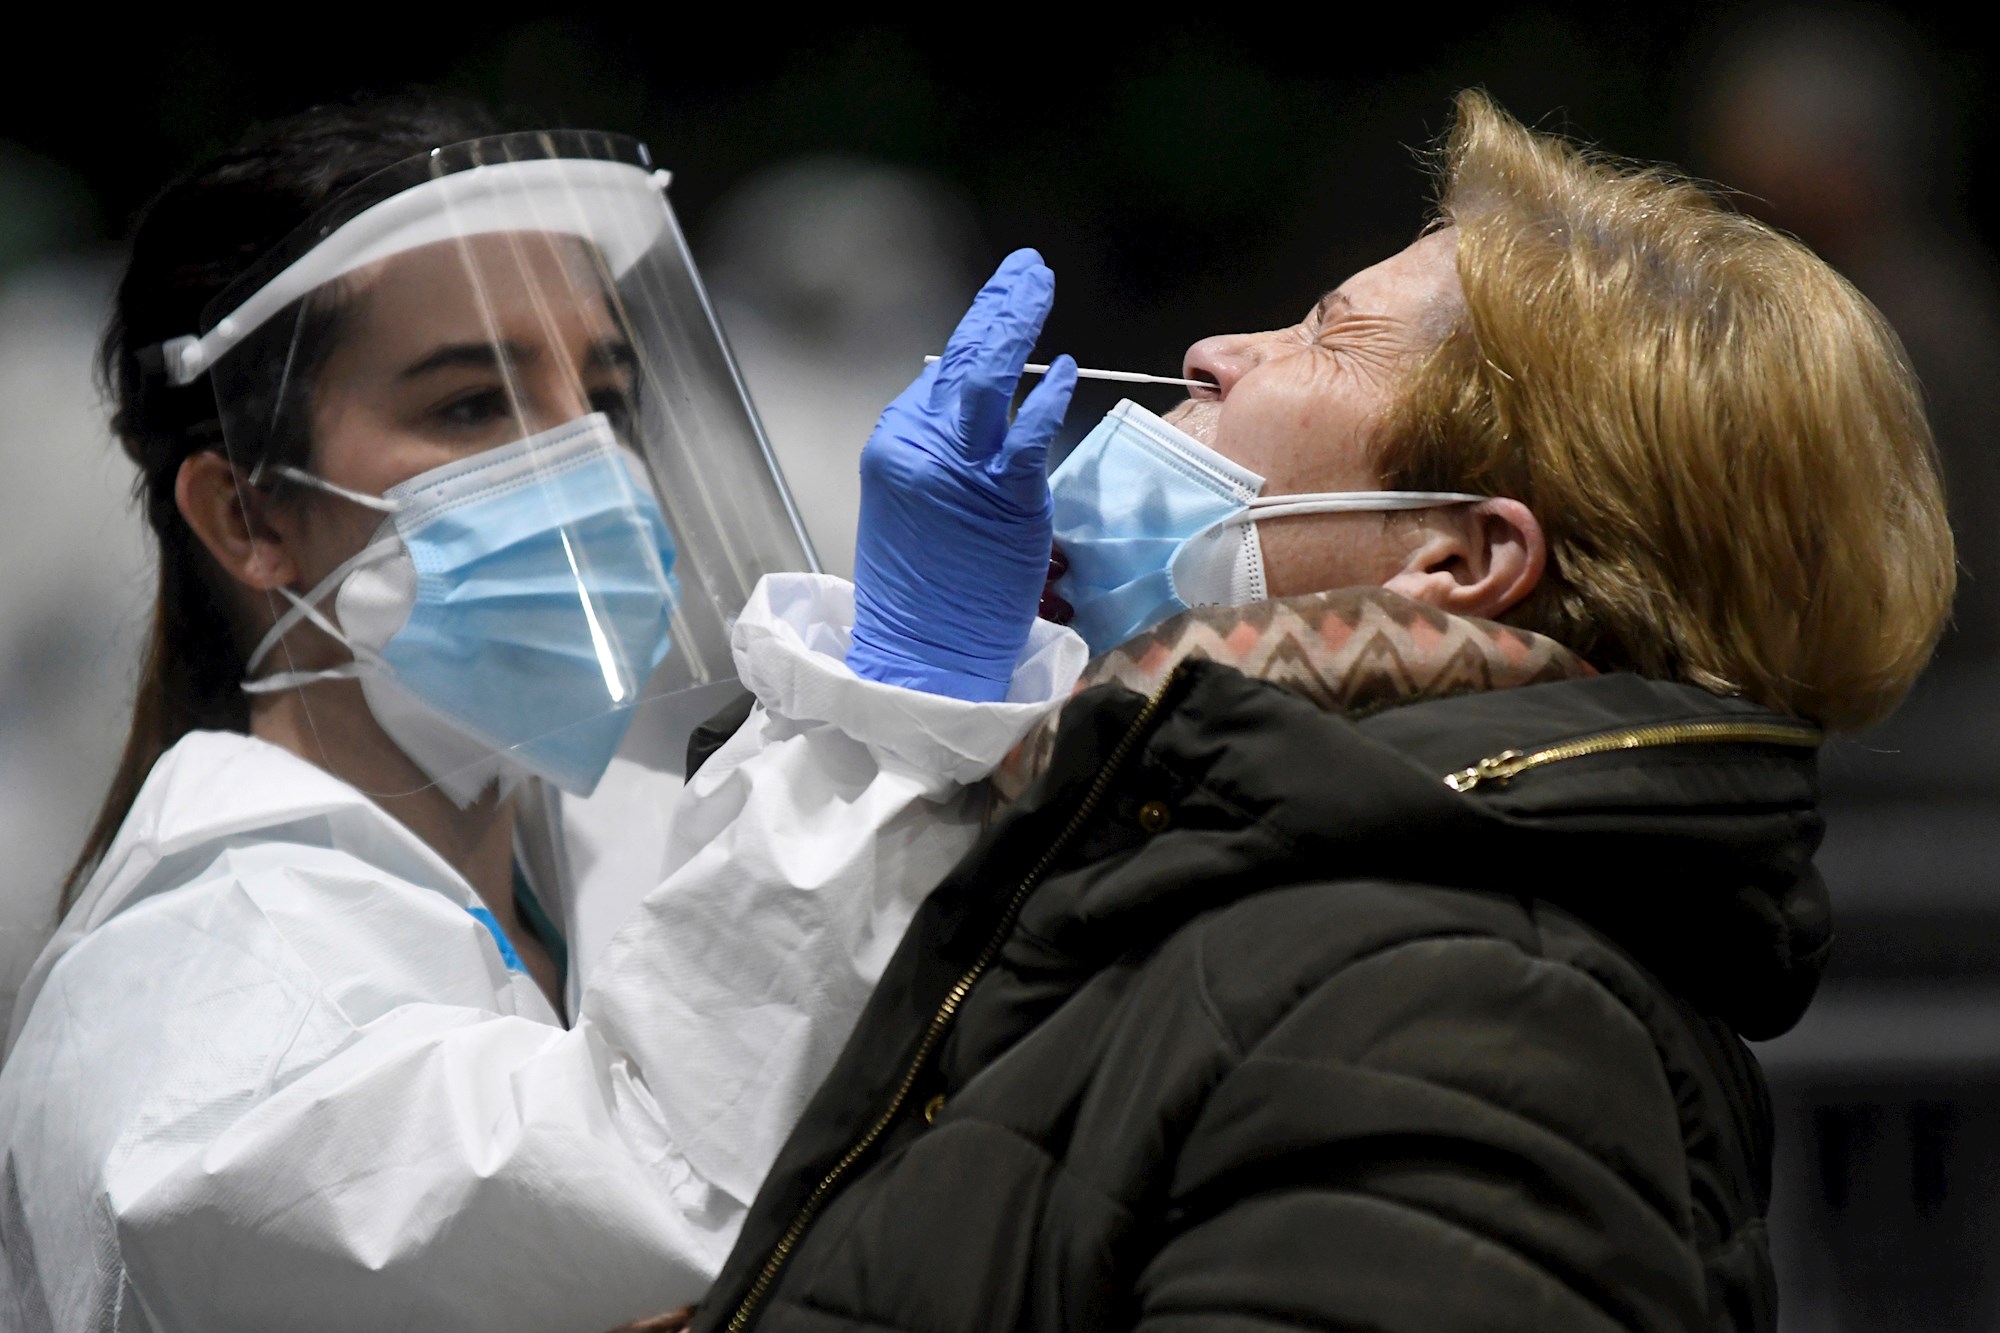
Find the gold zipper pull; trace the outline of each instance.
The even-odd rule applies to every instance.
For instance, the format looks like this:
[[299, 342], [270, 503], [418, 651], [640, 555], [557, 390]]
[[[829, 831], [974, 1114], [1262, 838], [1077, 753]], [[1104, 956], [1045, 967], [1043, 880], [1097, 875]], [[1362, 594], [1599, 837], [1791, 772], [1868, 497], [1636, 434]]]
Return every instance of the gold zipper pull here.
[[1482, 759], [1477, 764], [1449, 775], [1444, 780], [1446, 785], [1456, 792], [1467, 792], [1488, 781], [1505, 783], [1529, 766], [1529, 757], [1520, 751], [1510, 749]]
[[1559, 762], [1614, 752], [1693, 744], [1743, 743], [1814, 749], [1824, 740], [1823, 733], [1803, 723], [1789, 721], [1706, 719], [1626, 728], [1561, 742], [1530, 752], [1508, 749], [1444, 777], [1443, 782], [1455, 792], [1468, 792], [1488, 782], [1503, 784], [1528, 770]]

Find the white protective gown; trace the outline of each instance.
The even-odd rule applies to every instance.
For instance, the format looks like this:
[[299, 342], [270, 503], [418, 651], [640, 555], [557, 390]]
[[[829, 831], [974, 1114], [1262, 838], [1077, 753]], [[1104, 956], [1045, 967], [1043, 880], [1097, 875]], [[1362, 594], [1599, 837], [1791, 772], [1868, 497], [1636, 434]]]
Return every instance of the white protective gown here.
[[973, 784], [1075, 683], [1086, 653], [1075, 634], [1039, 623], [1005, 704], [972, 705], [858, 680], [843, 667], [852, 588], [824, 575], [765, 579], [734, 631], [736, 665], [761, 705], [678, 798], [662, 875], [591, 965], [566, 1028], [525, 974], [509, 970], [467, 884], [421, 842], [355, 790], [285, 751], [238, 734], [190, 734], [158, 762], [100, 870], [29, 979], [0, 1078], [0, 1330], [54, 1330], [594, 1330], [697, 1298], [725, 1256], [759, 1181], [840, 1045], [919, 901], [975, 838], [984, 800]]

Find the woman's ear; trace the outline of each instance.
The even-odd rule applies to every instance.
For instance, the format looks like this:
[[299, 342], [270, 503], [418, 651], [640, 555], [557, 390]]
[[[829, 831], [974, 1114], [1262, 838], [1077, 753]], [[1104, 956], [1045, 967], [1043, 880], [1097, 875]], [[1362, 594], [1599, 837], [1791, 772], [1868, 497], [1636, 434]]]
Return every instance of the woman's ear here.
[[1498, 498], [1436, 511], [1399, 572], [1383, 584], [1389, 590], [1453, 614], [1496, 620], [1531, 594], [1544, 573], [1547, 557], [1546, 537], [1530, 508], [1515, 499]]
[[239, 473], [220, 453], [204, 450], [184, 460], [177, 475], [175, 493], [178, 510], [218, 565], [235, 580], [253, 590], [270, 591], [299, 581], [298, 566], [262, 513], [268, 501], [263, 493], [241, 482]]

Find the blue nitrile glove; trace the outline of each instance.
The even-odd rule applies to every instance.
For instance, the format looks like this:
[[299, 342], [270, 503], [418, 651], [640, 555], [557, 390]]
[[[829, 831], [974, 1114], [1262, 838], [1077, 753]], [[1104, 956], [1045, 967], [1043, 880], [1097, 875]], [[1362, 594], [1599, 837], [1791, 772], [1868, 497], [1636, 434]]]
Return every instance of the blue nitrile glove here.
[[1009, 255], [975, 299], [938, 360], [886, 409], [861, 456], [862, 489], [855, 566], [855, 624], [846, 664], [862, 678], [978, 702], [1003, 700], [1041, 599], [1052, 549], [1052, 509], [1045, 458], [1076, 384], [1075, 362], [1059, 357], [1009, 425], [1008, 410], [1022, 369], [1052, 305], [1054, 277], [1033, 249]]

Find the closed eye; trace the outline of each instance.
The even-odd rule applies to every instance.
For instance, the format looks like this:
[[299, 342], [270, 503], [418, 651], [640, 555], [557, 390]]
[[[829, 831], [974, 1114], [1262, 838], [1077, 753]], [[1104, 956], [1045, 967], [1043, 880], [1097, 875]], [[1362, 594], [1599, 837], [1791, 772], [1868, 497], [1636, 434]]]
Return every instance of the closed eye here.
[[1344, 292], [1337, 289], [1324, 295], [1314, 307], [1306, 322], [1313, 329], [1315, 336], [1329, 324], [1352, 310], [1351, 301]]
[[1409, 327], [1406, 321], [1383, 315], [1356, 312], [1344, 307], [1342, 312], [1321, 327], [1312, 343], [1340, 361], [1376, 370], [1385, 370], [1406, 356], [1410, 348]]

